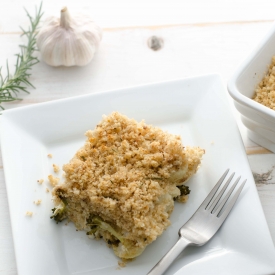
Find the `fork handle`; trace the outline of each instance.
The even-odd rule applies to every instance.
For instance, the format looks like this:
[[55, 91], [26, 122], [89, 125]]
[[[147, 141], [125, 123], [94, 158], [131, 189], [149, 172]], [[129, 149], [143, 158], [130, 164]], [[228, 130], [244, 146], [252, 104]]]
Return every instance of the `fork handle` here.
[[182, 237], [180, 237], [176, 244], [169, 250], [155, 266], [151, 269], [147, 275], [160, 275], [164, 274], [164, 273], [172, 263], [186, 247], [191, 243]]

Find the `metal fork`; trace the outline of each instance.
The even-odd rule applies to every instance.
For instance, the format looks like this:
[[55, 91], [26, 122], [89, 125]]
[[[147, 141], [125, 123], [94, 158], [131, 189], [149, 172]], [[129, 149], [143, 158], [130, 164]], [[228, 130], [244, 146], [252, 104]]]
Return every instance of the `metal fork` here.
[[[214, 187], [195, 213], [193, 215], [179, 230], [179, 239], [176, 243], [151, 270], [147, 275], [160, 275], [164, 273], [172, 263], [185, 248], [190, 245], [198, 246], [202, 246], [211, 239], [221, 226], [227, 217], [234, 205], [245, 184], [246, 180], [240, 185], [232, 196], [232, 198], [228, 201], [229, 198], [236, 187], [241, 177], [238, 177], [235, 182], [226, 194], [222, 199], [224, 193], [231, 181], [235, 173], [232, 174], [216, 196], [216, 193], [229, 172], [228, 168]], [[218, 204], [222, 197], [221, 204]]]

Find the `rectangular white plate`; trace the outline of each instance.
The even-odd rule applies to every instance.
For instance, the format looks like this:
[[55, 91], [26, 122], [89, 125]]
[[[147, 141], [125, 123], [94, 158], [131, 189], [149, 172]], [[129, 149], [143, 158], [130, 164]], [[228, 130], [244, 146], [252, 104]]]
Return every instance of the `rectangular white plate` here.
[[[232, 275], [275, 274], [275, 250], [268, 230], [255, 185], [239, 133], [228, 104], [225, 89], [218, 74], [198, 77], [72, 98], [5, 111], [1, 118], [1, 143], [17, 264], [18, 274], [23, 275], [119, 274], [136, 275], [146, 274], [176, 241], [178, 230], [184, 222], [188, 220], [226, 168], [230, 168], [248, 181], [236, 205], [220, 230], [211, 241], [204, 246], [187, 248], [165, 274], [228, 274]], [[84, 232], [77, 232], [72, 224], [57, 224], [50, 219], [52, 204], [50, 193], [46, 193], [46, 188], [50, 188], [47, 179], [48, 174], [53, 174], [52, 163], [61, 165], [68, 162], [75, 152], [85, 141], [84, 131], [94, 128], [104, 114], [109, 114], [113, 111], [118, 111], [139, 121], [145, 119], [146, 123], [155, 125], [172, 133], [181, 135], [184, 145], [196, 145], [206, 150], [201, 167], [197, 173], [188, 183], [191, 188], [191, 193], [187, 204], [177, 204], [171, 216], [172, 225], [155, 242], [148, 246], [142, 255], [122, 268], [118, 268], [118, 260], [104, 242], [88, 239]], [[26, 217], [25, 211], [33, 211], [33, 217]], [[42, 203], [38, 206], [32, 202], [42, 198]], [[37, 180], [42, 178], [46, 181], [41, 185], [37, 184]], [[46, 157], [50, 152], [53, 158]], [[62, 171], [58, 175], [62, 180]]]

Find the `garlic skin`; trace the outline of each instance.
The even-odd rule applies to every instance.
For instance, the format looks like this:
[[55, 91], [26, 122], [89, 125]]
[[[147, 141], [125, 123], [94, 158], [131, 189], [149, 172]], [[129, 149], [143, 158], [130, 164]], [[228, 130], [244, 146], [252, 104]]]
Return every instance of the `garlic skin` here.
[[102, 32], [99, 26], [98, 26], [92, 21], [90, 17], [83, 15], [79, 15], [72, 18], [69, 13], [66, 7], [61, 10], [61, 18], [51, 17], [46, 19], [37, 36], [37, 46], [41, 53], [42, 58], [48, 65], [55, 66], [83, 66], [88, 64], [92, 59], [98, 47], [102, 37]]

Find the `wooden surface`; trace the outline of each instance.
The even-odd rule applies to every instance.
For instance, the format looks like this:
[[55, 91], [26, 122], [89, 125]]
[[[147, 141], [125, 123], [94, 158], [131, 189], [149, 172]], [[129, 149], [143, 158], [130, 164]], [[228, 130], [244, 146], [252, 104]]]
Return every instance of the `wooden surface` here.
[[[30, 89], [31, 94], [22, 96], [23, 100], [3, 105], [8, 109], [74, 96], [155, 82], [162, 81], [215, 72], [221, 74], [225, 85], [239, 62], [254, 48], [269, 29], [274, 19], [275, 2], [271, 1], [204, 1], [200, 0], [192, 1], [135, 1], [120, 1], [115, 5], [110, 1], [89, 1], [80, 0], [66, 5], [76, 11], [85, 11], [93, 15], [95, 19], [103, 28], [104, 33], [100, 47], [94, 59], [88, 66], [79, 68], [52, 68], [42, 62], [36, 65], [32, 72], [31, 81], [37, 89]], [[246, 148], [250, 165], [255, 178], [258, 191], [274, 243], [275, 241], [275, 155], [248, 140], [246, 136], [246, 130], [242, 124], [239, 115], [235, 110], [231, 98], [228, 96]], [[18, 44], [24, 42], [20, 37], [19, 25], [27, 26], [27, 20], [23, 8], [23, 4], [31, 13], [39, 1], [21, 1], [17, 0], [2, 2], [0, 12], [0, 64], [4, 65], [8, 58], [10, 65], [14, 64], [14, 54], [18, 52]], [[10, 223], [2, 160], [0, 160], [0, 274], [17, 275]], [[65, 4], [61, 1], [47, 2], [44, 5], [45, 16], [58, 13], [60, 8]], [[156, 36], [162, 39], [163, 47], [157, 51], [150, 49], [147, 42], [151, 36]], [[5, 69], [1, 71], [5, 76]]]

